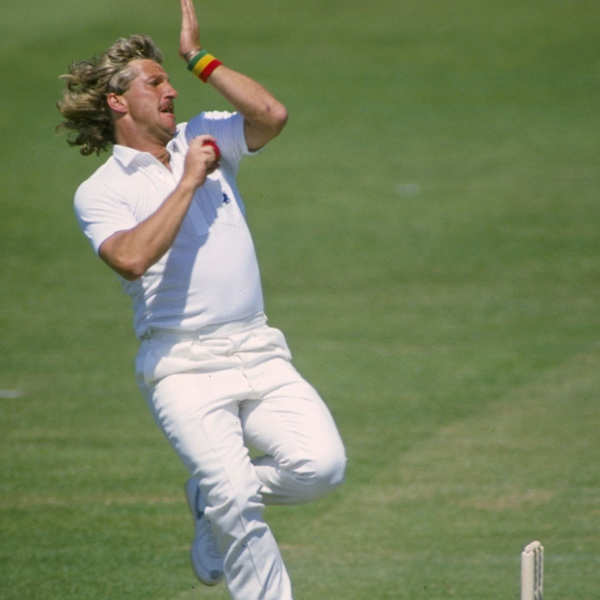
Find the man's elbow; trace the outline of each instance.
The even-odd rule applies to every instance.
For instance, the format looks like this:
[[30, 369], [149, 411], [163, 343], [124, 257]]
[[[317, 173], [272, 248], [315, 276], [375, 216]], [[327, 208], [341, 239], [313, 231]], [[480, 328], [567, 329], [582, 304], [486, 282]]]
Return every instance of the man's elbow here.
[[133, 265], [126, 268], [115, 269], [122, 277], [128, 281], [134, 281], [142, 277], [146, 271], [146, 269], [136, 265]]
[[119, 260], [105, 260], [105, 261], [111, 268], [128, 281], [134, 281], [143, 276], [147, 269], [146, 265], [140, 261], [123, 259]]
[[288, 113], [286, 108], [283, 104], [276, 102], [267, 105], [260, 114], [257, 114], [254, 119], [250, 119], [246, 118], [245, 125], [245, 135], [247, 144], [249, 149], [254, 151], [261, 148], [274, 138], [279, 135], [287, 123], [288, 117]]
[[277, 135], [282, 131], [286, 124], [288, 120], [288, 112], [286, 107], [282, 103], [277, 103], [270, 112], [271, 126], [272, 130], [276, 133], [274, 134]]
[[286, 107], [279, 102], [276, 101], [266, 104], [259, 118], [255, 120], [256, 129], [267, 141], [277, 136], [282, 131], [286, 124], [288, 119], [288, 113]]
[[99, 247], [99, 257], [111, 268], [125, 279], [129, 281], [133, 281], [143, 276], [149, 266], [142, 256], [135, 256], [123, 251], [118, 246], [116, 242], [119, 234], [115, 234], [114, 238], [110, 238]]

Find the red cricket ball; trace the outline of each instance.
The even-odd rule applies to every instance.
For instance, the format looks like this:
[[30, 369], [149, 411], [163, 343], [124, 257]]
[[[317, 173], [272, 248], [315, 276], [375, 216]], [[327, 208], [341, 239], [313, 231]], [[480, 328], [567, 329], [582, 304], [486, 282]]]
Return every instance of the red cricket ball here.
[[205, 140], [202, 144], [203, 146], [207, 145], [211, 145], [215, 151], [216, 159], [217, 163], [220, 160], [221, 154], [220, 150], [216, 142], [212, 140]]

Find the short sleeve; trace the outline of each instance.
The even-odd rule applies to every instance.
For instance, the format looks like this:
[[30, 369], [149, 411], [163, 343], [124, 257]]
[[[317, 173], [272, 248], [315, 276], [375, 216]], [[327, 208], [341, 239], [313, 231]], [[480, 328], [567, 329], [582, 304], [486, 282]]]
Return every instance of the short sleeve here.
[[194, 138], [200, 135], [207, 134], [213, 136], [217, 141], [223, 157], [235, 172], [243, 156], [257, 153], [248, 149], [244, 132], [244, 116], [237, 112], [211, 111], [202, 113], [191, 119], [186, 125], [185, 136], [187, 144]]
[[90, 243], [97, 254], [101, 245], [108, 237], [119, 231], [132, 228], [137, 224], [136, 219], [125, 201], [109, 188], [99, 189], [97, 185], [90, 185], [85, 181], [76, 191], [74, 202], [75, 213], [80, 227]]

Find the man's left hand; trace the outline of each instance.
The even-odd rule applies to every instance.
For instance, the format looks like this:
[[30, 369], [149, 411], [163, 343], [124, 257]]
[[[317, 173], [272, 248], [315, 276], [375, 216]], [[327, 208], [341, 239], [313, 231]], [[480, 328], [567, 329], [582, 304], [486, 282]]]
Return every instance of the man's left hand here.
[[180, 43], [179, 54], [187, 63], [195, 53], [202, 48], [199, 39], [199, 31], [197, 18], [193, 2], [192, 0], [180, 0], [182, 21], [181, 22]]

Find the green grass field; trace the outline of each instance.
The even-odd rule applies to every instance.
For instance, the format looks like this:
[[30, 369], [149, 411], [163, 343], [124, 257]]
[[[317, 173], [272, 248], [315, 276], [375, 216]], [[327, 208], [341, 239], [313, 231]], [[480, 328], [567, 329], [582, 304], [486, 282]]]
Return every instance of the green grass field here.
[[[205, 46], [229, 65], [253, 75], [274, 91], [290, 108], [289, 127], [267, 152], [243, 164], [240, 178], [260, 258], [270, 322], [286, 331], [297, 365], [328, 401], [346, 442], [349, 459], [346, 485], [316, 505], [267, 510], [293, 580], [297, 600], [470, 599], [506, 600], [518, 598], [520, 547], [538, 537], [546, 546], [546, 597], [550, 600], [594, 600], [600, 591], [600, 412], [600, 283], [599, 204], [600, 6], [594, 1], [525, 0], [483, 3], [467, 0], [449, 2], [340, 0], [293, 2], [231, 0], [217, 4], [198, 3]], [[34, 1], [3, 8], [0, 61], [6, 89], [0, 101], [3, 137], [0, 328], [1, 485], [0, 490], [1, 600], [223, 600], [226, 589], [198, 587], [188, 563], [191, 524], [182, 490], [186, 473], [153, 423], [133, 378], [134, 340], [129, 304], [112, 273], [96, 259], [77, 227], [72, 210], [72, 192], [103, 159], [82, 157], [54, 132], [60, 75], [72, 61], [100, 52], [118, 36], [149, 32], [167, 54], [166, 65], [180, 94], [176, 109], [182, 121], [204, 108], [227, 107], [211, 89], [194, 80], [177, 57], [178, 2], [100, 2]]]

